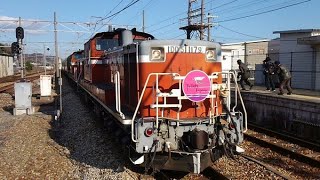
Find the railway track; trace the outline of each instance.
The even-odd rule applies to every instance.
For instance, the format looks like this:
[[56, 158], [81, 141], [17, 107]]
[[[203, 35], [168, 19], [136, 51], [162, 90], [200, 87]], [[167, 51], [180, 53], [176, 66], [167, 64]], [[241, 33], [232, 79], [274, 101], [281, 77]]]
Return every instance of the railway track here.
[[281, 138], [282, 140], [289, 141], [293, 143], [298, 144], [301, 146], [314, 149], [314, 150], [319, 151], [320, 151], [320, 144], [315, 143], [313, 142], [307, 141], [303, 139], [292, 136], [288, 134], [281, 133], [265, 128], [259, 126], [255, 124], [249, 123], [248, 124], [249, 128], [254, 130], [265, 134], [274, 137]]
[[196, 174], [183, 172], [169, 171], [160, 171], [155, 173], [154, 176], [141, 176], [140, 179], [148, 179], [153, 177], [153, 178], [162, 180], [177, 179], [181, 179], [190, 180], [188, 179], [197, 180], [205, 180], [209, 179], [222, 180], [226, 180], [231, 178], [225, 176], [219, 172], [219, 171], [212, 167], [208, 167], [200, 174]]
[[[20, 79], [21, 79], [21, 74], [19, 73], [11, 76], [9, 76], [0, 78], [0, 83], [10, 82], [14, 82]], [[28, 77], [39, 74], [43, 74], [44, 72], [45, 71], [41, 71], [39, 72], [35, 72], [25, 75]], [[48, 74], [52, 73], [50, 72], [52, 71], [48, 71]]]
[[[316, 144], [285, 135], [271, 131], [271, 132], [266, 129], [262, 128], [260, 128], [261, 131], [266, 132], [267, 135], [272, 134], [272, 136], [268, 136], [264, 134], [254, 132], [250, 130], [245, 134], [245, 138], [248, 140], [253, 142], [263, 147], [265, 147], [269, 148], [278, 153], [286, 156], [288, 155], [293, 159], [297, 160], [297, 161], [305, 163], [318, 168], [320, 167], [320, 154], [318, 150], [317, 152], [317, 144]], [[305, 146], [300, 146], [297, 144], [302, 144]], [[258, 130], [258, 127], [254, 127], [257, 128]], [[308, 146], [305, 145], [310, 145]]]
[[[13, 81], [9, 82], [9, 84], [1, 87], [0, 88], [0, 93], [2, 93], [6, 92], [10, 94], [13, 94], [14, 92], [14, 86], [15, 82]], [[44, 73], [35, 73], [31, 74], [24, 78], [27, 81], [33, 81], [37, 79], [39, 79], [39, 75], [41, 75]], [[18, 77], [16, 80], [19, 79]]]

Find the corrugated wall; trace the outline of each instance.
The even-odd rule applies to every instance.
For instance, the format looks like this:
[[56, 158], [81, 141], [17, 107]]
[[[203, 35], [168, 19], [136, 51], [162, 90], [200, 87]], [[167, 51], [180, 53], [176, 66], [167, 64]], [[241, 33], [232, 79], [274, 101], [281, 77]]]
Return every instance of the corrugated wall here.
[[13, 66], [13, 57], [10, 56], [0, 55], [0, 78], [3, 77], [10, 76], [14, 75]]

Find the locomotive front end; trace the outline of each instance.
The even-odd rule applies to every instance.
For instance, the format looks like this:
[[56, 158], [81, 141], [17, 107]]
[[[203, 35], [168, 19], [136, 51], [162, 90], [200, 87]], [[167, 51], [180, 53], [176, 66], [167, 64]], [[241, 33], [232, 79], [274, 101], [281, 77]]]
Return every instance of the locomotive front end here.
[[235, 111], [235, 106], [231, 108], [231, 92], [235, 93], [235, 102], [240, 94], [237, 87], [236, 82], [232, 82], [235, 77], [234, 72], [221, 72], [220, 47], [219, 43], [193, 40], [151, 40], [138, 43], [136, 81], [138, 89], [136, 107], [133, 115], [131, 127], [131, 136], [134, 152], [131, 156], [132, 163], [141, 164], [147, 168], [176, 170], [199, 173], [223, 155], [232, 155], [242, 141], [245, 129], [243, 125], [246, 120], [245, 113]]

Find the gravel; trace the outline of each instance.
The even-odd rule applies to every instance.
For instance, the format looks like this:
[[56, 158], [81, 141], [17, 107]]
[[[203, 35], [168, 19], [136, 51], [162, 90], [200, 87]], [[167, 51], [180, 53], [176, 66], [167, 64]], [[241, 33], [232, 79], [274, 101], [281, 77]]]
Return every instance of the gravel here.
[[[45, 105], [47, 111], [30, 115], [12, 116], [12, 110], [14, 103], [10, 94], [0, 94], [0, 179], [139, 179], [140, 175], [130, 163], [127, 158], [127, 154], [117, 142], [117, 138], [110, 132], [106, 132], [101, 123], [94, 117], [93, 112], [80, 101], [79, 96], [75, 94], [73, 90], [65, 80], [63, 88], [63, 114], [61, 123], [53, 122], [51, 112], [48, 107], [52, 108], [52, 101], [39, 101], [41, 111]], [[246, 150], [245, 154], [252, 156], [295, 179], [320, 179], [320, 169], [293, 160], [288, 157], [280, 155], [267, 148], [260, 147], [248, 141], [244, 141], [242, 147]], [[242, 157], [236, 155], [236, 160], [224, 157], [215, 162], [213, 167], [232, 179], [283, 179], [261, 166]]]
[[285, 156], [275, 152], [267, 148], [262, 147], [255, 144], [249, 141], [244, 141], [243, 145], [242, 145], [246, 150], [245, 154], [247, 154], [254, 157], [267, 164], [271, 166], [279, 171], [289, 175], [290, 176], [294, 179], [320, 179], [320, 168], [311, 166], [307, 164], [291, 159], [289, 156]]
[[[0, 94], [0, 179], [139, 179], [139, 174], [134, 171], [131, 164], [128, 161], [127, 156], [116, 142], [116, 138], [112, 134], [105, 131], [100, 122], [96, 121], [92, 113], [79, 99], [79, 98], [69, 86], [67, 82], [64, 82], [63, 93], [64, 110], [61, 123], [54, 122], [51, 114], [46, 112], [42, 113], [38, 112], [33, 115], [12, 116], [12, 110], [14, 102], [9, 94]], [[51, 100], [48, 105], [40, 104], [40, 111], [42, 106], [46, 106], [46, 111], [50, 105], [53, 108]]]

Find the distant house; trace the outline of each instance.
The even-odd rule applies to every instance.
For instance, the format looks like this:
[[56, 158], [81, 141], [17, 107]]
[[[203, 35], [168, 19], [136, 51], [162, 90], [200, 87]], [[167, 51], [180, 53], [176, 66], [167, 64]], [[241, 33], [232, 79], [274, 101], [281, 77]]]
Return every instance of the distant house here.
[[221, 48], [222, 64], [222, 70], [225, 71], [234, 70], [238, 69], [237, 60], [240, 59], [244, 62], [244, 48], [243, 43], [229, 43], [227, 44], [222, 44]]
[[[319, 80], [320, 80], [319, 76], [320, 62], [315, 55], [319, 54], [319, 40], [316, 46], [318, 38], [316, 37], [320, 35], [320, 29], [301, 29], [299, 30], [275, 31], [274, 34], [280, 34], [279, 59], [280, 62], [289, 68], [292, 73], [292, 87], [296, 88], [311, 89], [320, 89]], [[310, 43], [314, 40], [315, 42]]]
[[273, 40], [258, 40], [256, 41], [250, 41], [234, 43], [222, 44], [222, 54], [221, 52], [222, 58], [222, 69], [227, 71], [232, 69], [234, 70], [238, 70], [237, 60], [239, 59], [243, 62], [248, 65], [248, 67], [256, 74], [252, 74], [252, 79], [254, 78], [256, 84], [263, 84], [264, 81], [262, 71], [262, 62], [266, 57], [269, 53], [278, 52], [277, 47], [278, 49], [277, 41]]

